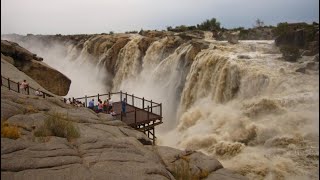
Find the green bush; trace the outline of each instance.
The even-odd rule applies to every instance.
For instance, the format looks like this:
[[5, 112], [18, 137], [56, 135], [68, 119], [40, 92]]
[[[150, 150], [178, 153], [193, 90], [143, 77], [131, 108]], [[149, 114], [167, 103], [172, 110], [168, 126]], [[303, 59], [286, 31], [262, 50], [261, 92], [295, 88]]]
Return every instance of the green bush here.
[[219, 30], [220, 28], [220, 22], [217, 21], [216, 18], [213, 18], [209, 20], [210, 19], [208, 19], [200, 24], [199, 26], [198, 24], [198, 29], [203, 30], [213, 31], [214, 30]]
[[55, 113], [57, 114], [51, 115], [50, 116], [50, 117], [45, 120], [44, 126], [41, 127], [34, 132], [34, 135], [38, 137], [44, 137], [52, 135], [54, 136], [67, 138], [69, 140], [73, 138], [77, 138], [80, 137], [80, 134], [78, 130], [72, 123], [68, 117], [66, 118], [61, 114]]

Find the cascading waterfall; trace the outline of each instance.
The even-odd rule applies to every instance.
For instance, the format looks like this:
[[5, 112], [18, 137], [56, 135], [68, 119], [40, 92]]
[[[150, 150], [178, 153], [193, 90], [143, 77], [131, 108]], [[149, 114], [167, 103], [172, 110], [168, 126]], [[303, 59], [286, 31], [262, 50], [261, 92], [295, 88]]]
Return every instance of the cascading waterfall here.
[[[295, 71], [301, 64], [286, 62], [280, 59], [281, 55], [278, 48], [274, 47], [273, 41], [242, 41], [238, 44], [232, 45], [225, 42], [219, 42], [211, 39], [211, 34], [207, 33], [203, 42], [210, 44], [208, 48], [199, 49], [190, 41], [180, 42], [179, 38], [172, 36], [156, 39], [149, 47], [144, 55], [139, 48], [143, 36], [137, 35], [131, 35], [129, 40], [124, 43], [119, 52], [112, 68], [114, 74], [110, 75], [104, 66], [110, 64], [108, 56], [115, 52], [106, 41], [110, 36], [97, 35], [87, 40], [81, 52], [74, 47], [68, 46], [68, 58], [63, 57], [59, 51], [65, 47], [47, 49], [47, 53], [42, 52], [41, 48], [34, 45], [26, 47], [44, 57], [45, 62], [69, 76], [73, 83], [69, 94], [74, 96], [101, 93], [111, 90], [120, 90], [163, 103], [164, 124], [159, 127], [158, 144], [197, 150], [219, 159], [225, 167], [232, 169], [252, 179], [318, 179], [319, 135], [318, 125], [319, 121], [319, 71], [314, 71], [303, 74]], [[91, 83], [86, 85], [75, 83], [79, 80]], [[106, 81], [112, 81], [113, 87], [106, 87]], [[93, 67], [100, 68], [99, 72], [89, 65], [94, 63]], [[177, 47], [172, 46], [176, 39], [178, 43]], [[67, 68], [73, 64], [73, 71]], [[98, 72], [96, 77], [92, 71]], [[112, 43], [117, 41], [112, 39]]]

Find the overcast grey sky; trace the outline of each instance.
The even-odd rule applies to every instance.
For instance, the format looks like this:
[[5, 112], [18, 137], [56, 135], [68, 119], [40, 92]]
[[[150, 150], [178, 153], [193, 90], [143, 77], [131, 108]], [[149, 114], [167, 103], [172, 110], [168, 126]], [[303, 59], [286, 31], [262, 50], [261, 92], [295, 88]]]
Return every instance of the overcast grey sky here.
[[112, 31], [117, 32], [123, 32], [131, 30], [150, 29], [156, 29], [160, 30], [164, 29], [168, 26], [187, 25], [194, 25], [199, 24], [205, 20], [214, 17], [220, 22], [223, 27], [229, 28], [242, 26], [243, 27], [252, 27], [256, 19], [258, 18], [264, 21], [266, 25], [275, 25], [280, 22], [312, 22], [314, 21], [319, 22], [319, 0], [1, 0], [1, 34], [11, 33], [24, 34], [30, 33], [35, 34], [59, 34], [100, 33]]

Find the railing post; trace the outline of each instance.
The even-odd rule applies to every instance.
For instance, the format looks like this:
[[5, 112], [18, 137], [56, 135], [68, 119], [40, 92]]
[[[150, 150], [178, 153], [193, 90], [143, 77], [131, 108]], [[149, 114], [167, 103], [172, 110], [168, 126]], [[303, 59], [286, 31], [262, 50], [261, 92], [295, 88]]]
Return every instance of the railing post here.
[[125, 95], [126, 101], [127, 99], [127, 93], [126, 91]]
[[111, 97], [111, 95], [109, 91], [108, 93], [108, 99], [112, 98]]
[[162, 103], [160, 103], [160, 111], [161, 121], [162, 119]]
[[132, 106], [134, 106], [134, 94], [132, 94]]
[[20, 93], [19, 83], [17, 83], [18, 94], [19, 93]]
[[155, 139], [156, 141], [155, 132], [155, 127], [152, 128], [153, 132], [153, 145], [155, 145]]
[[85, 95], [85, 107], [87, 107], [87, 95]]
[[99, 93], [97, 96], [98, 100], [99, 103]]
[[153, 108], [152, 100], [151, 101], [151, 113], [154, 111], [152, 110]]
[[144, 109], [144, 96], [142, 99], [142, 109]]
[[135, 124], [136, 126], [136, 116], [137, 118], [136, 113], [136, 108], [134, 108], [134, 114]]
[[8, 88], [10, 91], [10, 81], [8, 77]]
[[120, 91], [120, 103], [122, 100], [122, 91]]
[[147, 114], [147, 119], [149, 122], [149, 106], [147, 106], [148, 111]]
[[27, 94], [29, 95], [30, 94], [29, 91], [29, 84], [27, 87]]

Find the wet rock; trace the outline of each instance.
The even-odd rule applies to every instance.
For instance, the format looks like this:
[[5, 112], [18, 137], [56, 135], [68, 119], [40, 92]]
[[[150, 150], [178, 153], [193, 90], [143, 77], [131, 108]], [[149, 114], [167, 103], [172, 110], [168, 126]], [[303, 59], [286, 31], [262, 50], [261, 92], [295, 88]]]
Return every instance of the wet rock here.
[[289, 31], [285, 33], [284, 33], [276, 38], [275, 41], [276, 46], [286, 45], [290, 45], [291, 46], [303, 48], [305, 44], [305, 37], [303, 28], [295, 31]]
[[295, 72], [306, 73], [306, 68], [302, 67], [297, 69], [296, 68]]
[[319, 54], [318, 54], [314, 56], [313, 61], [318, 62], [319, 62]]
[[241, 175], [237, 174], [230, 170], [228, 169], [222, 168], [212, 173], [206, 178], [204, 179], [207, 180], [247, 180], [249, 179]]
[[306, 64], [306, 69], [317, 71], [315, 70], [319, 70], [319, 63], [317, 62], [309, 62], [307, 63]]
[[237, 57], [240, 59], [250, 59], [252, 58], [248, 55], [238, 55]]
[[238, 174], [232, 172], [229, 170], [218, 171], [221, 169], [224, 169], [220, 162], [214, 158], [206, 156], [202, 153], [194, 151], [183, 151], [168, 147], [162, 146], [158, 146], [151, 149], [159, 155], [169, 171], [178, 177], [181, 172], [188, 175], [191, 179], [194, 178], [201, 178], [199, 179], [206, 178], [216, 178], [220, 177], [219, 174], [223, 174], [223, 179], [231, 179], [234, 177], [239, 177], [245, 179], [244, 177]]
[[237, 44], [239, 41], [239, 33], [237, 32], [232, 32], [234, 33], [230, 33], [228, 36], [228, 42], [232, 44]]

